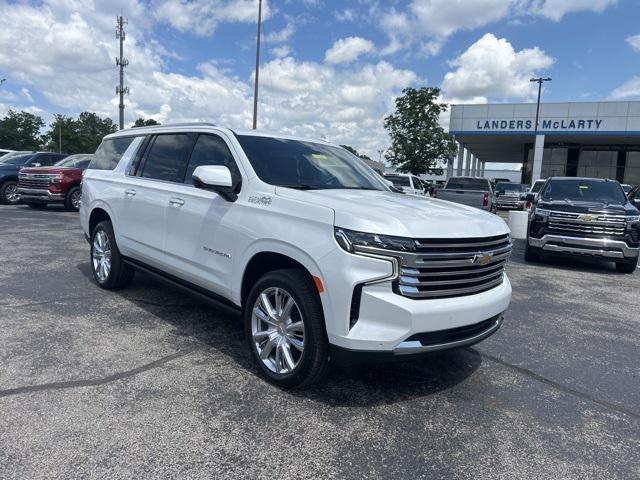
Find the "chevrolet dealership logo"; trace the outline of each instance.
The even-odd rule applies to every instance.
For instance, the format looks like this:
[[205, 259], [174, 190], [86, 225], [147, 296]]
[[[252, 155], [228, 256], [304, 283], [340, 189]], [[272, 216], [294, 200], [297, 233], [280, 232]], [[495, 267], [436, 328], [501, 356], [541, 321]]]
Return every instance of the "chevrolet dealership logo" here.
[[476, 254], [471, 260], [474, 265], [478, 265], [483, 266], [488, 264], [491, 260], [494, 254], [490, 253], [479, 253], [481, 254]]

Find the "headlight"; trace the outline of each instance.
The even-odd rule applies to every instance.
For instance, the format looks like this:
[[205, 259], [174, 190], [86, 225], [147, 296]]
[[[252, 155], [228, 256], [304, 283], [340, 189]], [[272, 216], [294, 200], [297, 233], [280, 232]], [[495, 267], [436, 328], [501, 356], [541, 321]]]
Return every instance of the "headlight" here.
[[63, 175], [61, 174], [52, 174], [48, 176], [49, 180], [52, 181], [59, 180], [63, 178]]
[[411, 252], [416, 250], [416, 244], [413, 239], [369, 233], [359, 232], [336, 227], [334, 233], [337, 243], [346, 251], [352, 252], [362, 247], [362, 251], [368, 248], [374, 248], [392, 251]]
[[637, 216], [627, 216], [626, 219], [628, 223], [633, 223], [640, 222], [640, 215], [635, 215]]

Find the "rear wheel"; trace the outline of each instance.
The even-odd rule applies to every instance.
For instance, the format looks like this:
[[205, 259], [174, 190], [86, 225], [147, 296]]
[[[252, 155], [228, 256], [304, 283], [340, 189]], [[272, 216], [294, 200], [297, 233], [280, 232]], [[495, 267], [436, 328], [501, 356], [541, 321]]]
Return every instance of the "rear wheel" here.
[[78, 186], [73, 186], [68, 192], [65, 199], [65, 208], [70, 211], [79, 211], [80, 206], [81, 194], [81, 188]]
[[20, 198], [17, 190], [18, 186], [17, 181], [8, 181], [3, 183], [0, 187], [0, 203], [10, 205], [14, 205], [18, 203]]
[[108, 220], [98, 223], [94, 229], [91, 236], [91, 263], [92, 271], [95, 281], [101, 288], [108, 289], [117, 289], [122, 288], [131, 283], [135, 272], [132, 268], [125, 264], [119, 251], [116, 243], [112, 225]]
[[640, 257], [636, 257], [632, 262], [616, 262], [616, 269], [618, 272], [631, 274], [636, 270]]
[[245, 331], [253, 359], [265, 377], [274, 384], [287, 388], [304, 387], [318, 382], [327, 374], [329, 367], [329, 349], [321, 303], [314, 283], [306, 272], [292, 269], [270, 272], [259, 279], [252, 289], [247, 299], [244, 312]]

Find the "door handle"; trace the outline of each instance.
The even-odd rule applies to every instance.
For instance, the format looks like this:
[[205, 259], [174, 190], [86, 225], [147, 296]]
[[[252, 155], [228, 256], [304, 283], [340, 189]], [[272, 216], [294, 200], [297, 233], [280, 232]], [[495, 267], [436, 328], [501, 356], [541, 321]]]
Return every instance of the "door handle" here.
[[126, 197], [132, 197], [136, 195], [136, 191], [132, 189], [128, 189], [124, 191]]
[[169, 199], [169, 203], [173, 206], [176, 207], [180, 207], [184, 205], [185, 201], [182, 199], [176, 197]]

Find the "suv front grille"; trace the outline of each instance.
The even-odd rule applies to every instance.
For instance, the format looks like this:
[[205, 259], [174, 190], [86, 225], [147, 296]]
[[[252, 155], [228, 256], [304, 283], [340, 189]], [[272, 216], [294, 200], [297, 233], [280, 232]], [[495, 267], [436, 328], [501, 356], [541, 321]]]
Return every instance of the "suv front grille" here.
[[585, 220], [586, 215], [582, 214], [565, 212], [551, 212], [548, 221], [548, 229], [554, 232], [558, 232], [570, 236], [574, 236], [584, 234], [590, 234], [610, 236], [617, 236], [624, 237], [626, 228], [626, 219], [624, 215], [594, 214], [588, 215], [589, 220]]
[[485, 238], [453, 239], [416, 239], [417, 253], [403, 254], [401, 258], [400, 275], [395, 288], [397, 293], [406, 297], [422, 299], [445, 298], [476, 294], [497, 287], [503, 282], [505, 265], [510, 254], [512, 245], [508, 234]]
[[49, 175], [43, 174], [19, 174], [19, 188], [40, 189], [48, 189], [50, 181]]

